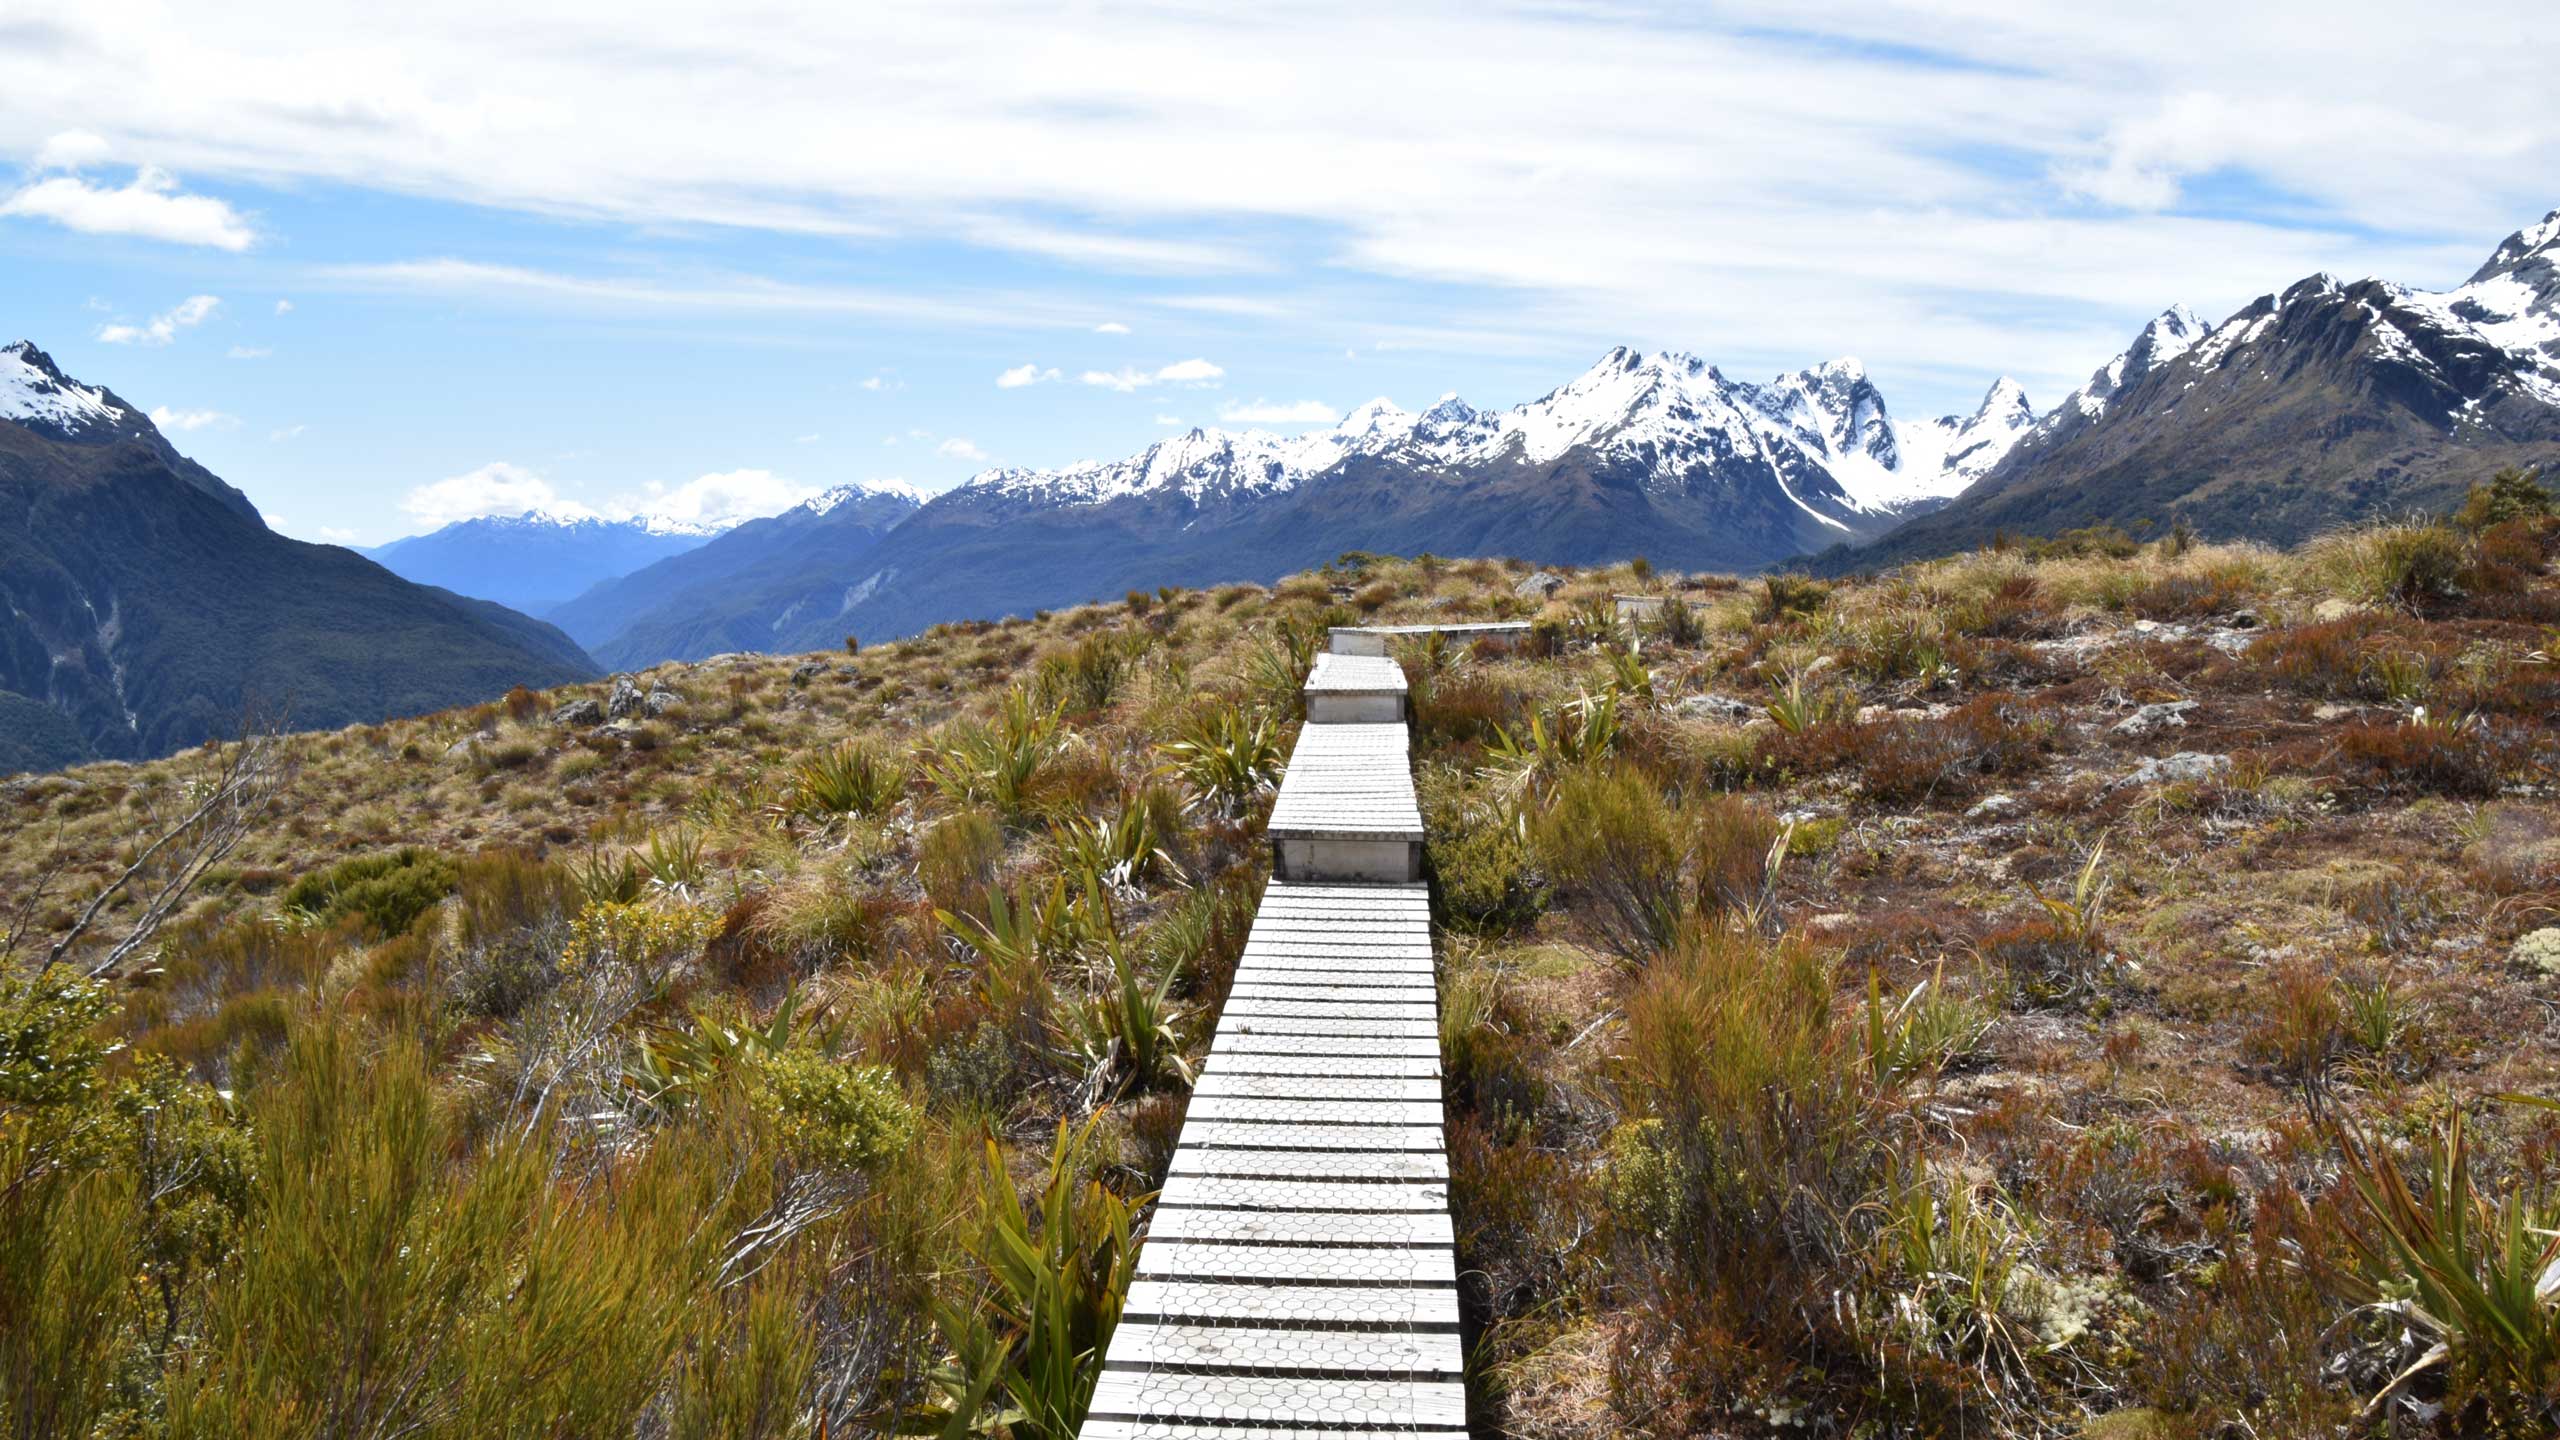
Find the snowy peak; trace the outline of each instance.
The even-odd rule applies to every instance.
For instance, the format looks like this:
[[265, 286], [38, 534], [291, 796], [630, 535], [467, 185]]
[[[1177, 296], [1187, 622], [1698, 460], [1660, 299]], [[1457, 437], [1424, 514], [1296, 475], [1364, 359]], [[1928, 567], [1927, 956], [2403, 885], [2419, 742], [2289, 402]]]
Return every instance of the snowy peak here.
[[901, 480], [841, 483], [794, 507], [812, 518], [823, 517], [849, 503], [884, 498], [903, 502], [911, 507], [921, 506], [929, 497], [918, 488]]
[[1920, 463], [1910, 460], [1911, 435], [1893, 421], [1884, 398], [1856, 358], [1841, 358], [1757, 385], [1732, 381], [1694, 354], [1619, 346], [1545, 396], [1503, 411], [1481, 411], [1450, 393], [1418, 413], [1382, 397], [1352, 408], [1337, 425], [1297, 436], [1198, 429], [1171, 436], [1122, 461], [1084, 462], [1055, 469], [997, 469], [973, 477], [962, 490], [980, 496], [1061, 505], [1091, 505], [1142, 495], [1180, 496], [1196, 505], [1215, 498], [1251, 498], [1285, 493], [1354, 456], [1387, 457], [1398, 463], [1463, 472], [1504, 464], [1549, 465], [1578, 450], [1644, 472], [1647, 487], [1750, 483], [1736, 476], [1774, 477], [1791, 502], [1837, 525], [1955, 494], [1986, 469], [2033, 419], [2022, 391], [2004, 379], [1972, 420], [1947, 419], [1919, 441]]
[[2510, 235], [2466, 283], [2466, 288], [2515, 272], [2539, 261], [2546, 275], [2560, 260], [2560, 208], [2545, 215], [2539, 223]]
[[31, 341], [21, 340], [0, 348], [0, 417], [60, 439], [103, 439], [121, 425], [144, 422], [106, 389], [85, 387], [65, 376], [51, 358]]
[[2146, 325], [2129, 348], [2095, 371], [2087, 385], [2070, 395], [2046, 422], [2054, 425], [2070, 413], [2094, 420], [2116, 396], [2138, 384], [2147, 375], [2194, 347], [2211, 331], [2182, 303], [2163, 311]]
[[1894, 428], [1881, 394], [1868, 378], [1861, 362], [1852, 356], [1778, 378], [1757, 392], [1754, 405], [1764, 414], [1792, 428], [1804, 444], [1826, 458], [1863, 457], [1890, 471], [1900, 466]]

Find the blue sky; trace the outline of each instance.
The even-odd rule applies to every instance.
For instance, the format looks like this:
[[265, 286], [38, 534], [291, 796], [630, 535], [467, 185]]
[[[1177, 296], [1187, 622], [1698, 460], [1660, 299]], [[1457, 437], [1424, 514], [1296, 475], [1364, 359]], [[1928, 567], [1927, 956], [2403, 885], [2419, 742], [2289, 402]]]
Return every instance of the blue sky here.
[[938, 490], [992, 464], [1044, 466], [1135, 451], [1177, 424], [1298, 428], [1378, 394], [1417, 407], [1452, 389], [1485, 406], [1543, 394], [1617, 343], [1688, 349], [1745, 378], [1858, 354], [1903, 416], [1966, 409], [2004, 372], [2047, 406], [2172, 301], [2216, 317], [2315, 268], [2449, 286], [2509, 231], [2560, 204], [2560, 136], [2539, 70], [2560, 34], [2541, 6], [2472, 6], [2461, 25], [2409, 26], [2400, 8], [2159, 6], [2126, 15], [1955, 3], [1794, 7], [1101, 6], [867, 5], [831, 18], [790, 6], [623, 6], [610, 22], [530, 5], [455, 3], [387, 17], [262, 1], [178, 10], [108, 0], [0, 23], [0, 326], [136, 403], [291, 534], [373, 543], [475, 511], [541, 503], [735, 517], [840, 481], [897, 478]]

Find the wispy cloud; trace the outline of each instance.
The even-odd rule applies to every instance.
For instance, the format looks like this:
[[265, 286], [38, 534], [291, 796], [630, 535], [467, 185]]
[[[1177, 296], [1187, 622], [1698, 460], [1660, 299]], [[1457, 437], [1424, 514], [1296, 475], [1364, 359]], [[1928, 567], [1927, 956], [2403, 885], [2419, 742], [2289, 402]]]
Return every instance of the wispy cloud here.
[[1258, 398], [1251, 402], [1225, 405], [1219, 412], [1221, 419], [1230, 423], [1269, 424], [1296, 423], [1329, 423], [1339, 418], [1341, 411], [1321, 400], [1306, 400], [1293, 403], [1272, 402]]
[[274, 353], [270, 347], [256, 347], [244, 345], [232, 345], [226, 353], [227, 358], [234, 360], [254, 360], [268, 358]]
[[1101, 335], [1124, 336], [1132, 333], [1130, 327], [1122, 323], [1114, 321], [1103, 323], [1095, 326], [1092, 332]]
[[207, 409], [192, 410], [176, 409], [164, 405], [151, 409], [149, 416], [155, 426], [165, 431], [189, 432], [216, 427], [229, 427], [239, 423], [235, 417], [223, 412]]
[[984, 462], [989, 458], [988, 454], [971, 440], [961, 437], [951, 437], [943, 440], [937, 447], [937, 453], [946, 457], [974, 463]]
[[[94, 165], [165, 136], [190, 175], [334, 186], [664, 233], [673, 226], [802, 234], [894, 229], [894, 251], [937, 257], [908, 271], [887, 257], [863, 288], [761, 284], [738, 276], [548, 276], [487, 265], [327, 278], [511, 305], [728, 309], [1094, 331], [1096, 307], [1201, 325], [1251, 323], [1335, 350], [1354, 324], [1463, 355], [1468, 331], [1500, 330], [1503, 353], [1548, 359], [1617, 341], [1698, 349], [1735, 368], [1792, 365], [1854, 347], [1883, 375], [2025, 368], [2033, 385], [2074, 382], [2163, 303], [2229, 307], [2317, 267], [2451, 281], [2481, 244], [2550, 207], [2560, 136], [2548, 119], [2548, 0], [2480, 0], [2454, 24], [2414, 25], [2384, 0], [2341, 0], [2313, 27], [2282, 6], [1986, 7], [1973, 0], [1850, 0], [1838, 5], [1404, 7], [1321, 0], [1282, 23], [1216, 6], [1034, 13], [962, 3], [904, 9], [893, 26], [855, 6], [768, 15], [746, 39], [714, 9], [655, 9], [640, 41], [606, 17], [555, 17], [493, 65], [477, 18], [423, 6], [387, 41], [360, 10], [242, 1], [174, 9], [138, 26], [114, 6], [55, 5], [45, 17], [59, 44], [0, 46], [0, 117], [25, 151], [70, 113], [90, 134], [59, 149], [63, 166]], [[1035, 258], [1032, 272], [1232, 271], [1190, 293], [1098, 301], [1090, 284], [1014, 297], [950, 290], [939, 260], [957, 245]], [[102, 191], [73, 173], [43, 171], [12, 203], [94, 208]], [[2371, 67], [2373, 35], [2392, 36], [2391, 85], [2340, 85]], [[246, 223], [225, 210], [222, 243], [247, 244]], [[207, 198], [145, 188], [134, 206]], [[753, 96], [749, 105], [703, 107], [703, 93]]]
[[1032, 363], [1026, 363], [1007, 369], [999, 374], [995, 382], [998, 387], [1008, 389], [1026, 387], [1060, 379], [1060, 371], [1054, 367], [1044, 368]]
[[270, 430], [269, 439], [270, 443], [284, 443], [299, 438], [307, 429], [306, 424], [297, 424]]
[[1128, 367], [1110, 371], [1088, 370], [1079, 375], [1080, 383], [1127, 393], [1162, 385], [1198, 386], [1215, 384], [1224, 376], [1223, 368], [1205, 359], [1194, 358], [1171, 363], [1151, 371]]
[[0, 215], [44, 220], [84, 234], [128, 236], [236, 252], [250, 248], [257, 236], [246, 220], [226, 202], [214, 197], [181, 193], [176, 178], [154, 167], [144, 166], [122, 187], [96, 185], [76, 174], [55, 174], [23, 186], [0, 199]]
[[195, 327], [210, 317], [222, 304], [218, 296], [195, 294], [171, 309], [154, 316], [144, 325], [114, 323], [102, 326], [96, 337], [103, 343], [160, 346], [171, 344], [183, 330]]

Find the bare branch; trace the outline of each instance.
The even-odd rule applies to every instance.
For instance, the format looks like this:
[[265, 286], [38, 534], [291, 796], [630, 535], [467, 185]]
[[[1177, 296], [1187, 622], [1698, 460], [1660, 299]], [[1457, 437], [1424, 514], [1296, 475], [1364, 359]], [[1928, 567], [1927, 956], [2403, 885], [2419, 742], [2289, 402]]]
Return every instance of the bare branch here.
[[112, 901], [129, 892], [140, 897], [137, 916], [125, 935], [86, 971], [93, 980], [115, 974], [184, 903], [206, 871], [230, 854], [265, 813], [289, 776], [287, 757], [278, 726], [252, 718], [244, 720], [238, 739], [227, 747], [215, 746], [212, 773], [194, 783], [195, 804], [175, 824], [152, 823], [153, 836], [131, 863], [97, 893], [48, 953], [48, 963], [63, 961], [89, 932]]

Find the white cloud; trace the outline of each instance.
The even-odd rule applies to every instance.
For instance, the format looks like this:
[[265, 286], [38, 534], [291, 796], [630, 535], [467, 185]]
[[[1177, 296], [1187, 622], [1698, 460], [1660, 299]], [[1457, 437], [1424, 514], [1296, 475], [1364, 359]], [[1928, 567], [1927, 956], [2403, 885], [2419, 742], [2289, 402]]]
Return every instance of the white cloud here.
[[77, 170], [103, 162], [112, 152], [112, 147], [104, 138], [89, 132], [76, 130], [54, 134], [39, 147], [33, 168], [40, 172], [59, 170]]
[[273, 314], [279, 317], [291, 313], [294, 309], [294, 303], [289, 299], [279, 299], [274, 302]]
[[1209, 384], [1218, 381], [1225, 373], [1222, 368], [1204, 359], [1196, 358], [1173, 363], [1159, 369], [1154, 377], [1161, 382], [1191, 385]]
[[[1282, 22], [1216, 5], [1044, 12], [957, 3], [902, 9], [891, 26], [864, 7], [763, 7], [748, 26], [713, 8], [640, 0], [612, 15], [557, 15], [493, 53], [484, 7], [411, 7], [390, 30], [361, 8], [244, 0], [133, 17], [120, 5], [50, 6], [42, 42], [0, 46], [0, 130], [24, 149], [74, 117], [120, 155], [150, 153], [193, 176], [336, 187], [643, 228], [715, 225], [809, 234], [894, 224], [918, 250], [955, 239], [1044, 257], [1030, 272], [1268, 259], [1277, 282], [1227, 285], [1228, 295], [1117, 301], [1144, 331], [1172, 310], [1329, 341], [1356, 322], [1372, 347], [1585, 358], [1614, 341], [1693, 348], [1744, 374], [1858, 349], [1903, 409], [1897, 370], [1976, 395], [1994, 370], [2015, 368], [2040, 395], [2076, 381], [2169, 300], [2224, 310], [2318, 267], [2435, 283], [2459, 279], [2496, 238], [2550, 208], [2560, 145], [2548, 113], [2549, 0], [2480, 0], [2451, 24], [2410, 25], [2406, 5], [2340, 0], [2315, 27], [2284, 6], [2027, 7], [1954, 0], [1855, 0], [1814, 8], [1745, 0], [1700, 15], [1667, 5], [1416, 7], [1319, 0]], [[486, 304], [708, 306], [826, 314], [898, 297], [710, 277], [688, 282], [450, 274], [345, 280], [468, 295]], [[1059, 292], [955, 297], [930, 303], [1089, 334], [1093, 289], [1061, 281]], [[2391, 37], [2392, 84], [2340, 84], [2371, 69], [2374, 35]], [[754, 95], [753, 106], [703, 105], [703, 95]]]
[[568, 520], [656, 517], [688, 524], [722, 527], [782, 512], [819, 493], [821, 489], [756, 467], [708, 473], [678, 484], [653, 481], [592, 506], [564, 494], [536, 471], [500, 460], [456, 476], [412, 488], [398, 503], [423, 531], [470, 519], [542, 511]]
[[217, 426], [230, 426], [239, 423], [236, 418], [223, 412], [212, 410], [179, 410], [164, 405], [151, 409], [149, 416], [155, 426], [164, 431], [190, 432]]
[[1183, 428], [1186, 424], [1182, 417], [1168, 414], [1157, 414], [1152, 422], [1157, 426], [1162, 427]]
[[273, 352], [271, 348], [242, 345], [232, 345], [227, 352], [227, 358], [235, 360], [256, 360], [270, 357]]
[[1114, 321], [1100, 324], [1094, 327], [1093, 333], [1106, 335], [1123, 336], [1132, 333], [1130, 327], [1122, 323]]
[[985, 461], [989, 458], [986, 452], [970, 440], [962, 437], [951, 437], [942, 441], [937, 447], [937, 453], [947, 457], [976, 463]]
[[795, 444], [806, 445], [814, 443], [822, 439], [822, 433], [812, 432], [795, 437]]
[[303, 424], [296, 424], [291, 426], [275, 429], [270, 432], [269, 439], [271, 443], [283, 443], [299, 438], [305, 431], [307, 426]]
[[1319, 400], [1308, 400], [1292, 403], [1272, 402], [1258, 398], [1250, 403], [1230, 404], [1220, 409], [1220, 419], [1233, 423], [1331, 423], [1340, 417], [1341, 411]]
[[1224, 374], [1223, 368], [1206, 360], [1197, 358], [1171, 363], [1150, 372], [1127, 366], [1113, 371], [1087, 370], [1079, 376], [1081, 383], [1125, 393], [1164, 384], [1202, 385], [1216, 383]]
[[71, 174], [54, 175], [25, 186], [0, 199], [0, 215], [43, 219], [81, 233], [131, 236], [237, 252], [248, 249], [256, 237], [250, 226], [227, 202], [210, 196], [181, 194], [174, 176], [146, 165], [122, 188], [104, 188]]
[[96, 338], [105, 343], [161, 346], [172, 343], [180, 331], [201, 324], [220, 307], [220, 298], [209, 295], [195, 295], [181, 302], [170, 310], [155, 316], [145, 325], [111, 324], [102, 327]]
[[549, 482], [535, 472], [504, 461], [494, 461], [469, 472], [414, 487], [399, 502], [400, 508], [427, 531], [472, 518], [517, 515], [539, 510], [572, 519], [593, 517], [597, 512], [558, 493]]
[[709, 473], [670, 488], [656, 483], [643, 486], [640, 495], [610, 502], [607, 510], [618, 517], [647, 514], [693, 524], [724, 526], [783, 512], [819, 493], [820, 488], [784, 478], [764, 469], [744, 468], [730, 471]]
[[1031, 363], [1026, 363], [1001, 372], [994, 383], [1000, 388], [1020, 388], [1060, 379], [1060, 371], [1055, 368], [1043, 368]]

